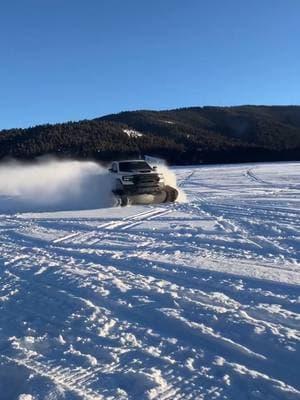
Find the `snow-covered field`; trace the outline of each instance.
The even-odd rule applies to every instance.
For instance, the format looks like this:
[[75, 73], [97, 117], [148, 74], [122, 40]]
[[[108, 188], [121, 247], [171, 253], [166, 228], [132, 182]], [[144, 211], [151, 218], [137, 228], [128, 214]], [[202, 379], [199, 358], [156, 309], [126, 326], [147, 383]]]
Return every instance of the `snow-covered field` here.
[[268, 164], [177, 168], [178, 183], [188, 196], [188, 202], [164, 205], [49, 213], [5, 214], [0, 215], [1, 246], [0, 251], [0, 400], [150, 399], [169, 400], [182, 399], [232, 399], [300, 399], [300, 262], [300, 163]]

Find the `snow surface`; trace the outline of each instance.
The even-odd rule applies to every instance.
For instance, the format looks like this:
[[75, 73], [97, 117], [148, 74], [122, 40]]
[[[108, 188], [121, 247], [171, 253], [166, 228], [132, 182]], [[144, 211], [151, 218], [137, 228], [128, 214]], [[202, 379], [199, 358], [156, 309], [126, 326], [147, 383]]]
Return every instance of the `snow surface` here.
[[232, 399], [300, 399], [299, 367], [300, 363], [300, 262], [300, 163], [269, 164], [176, 168], [180, 186], [188, 196], [188, 202], [163, 205], [62, 212], [4, 214], [0, 216], [1, 241], [0, 256], [0, 400], [151, 399]]

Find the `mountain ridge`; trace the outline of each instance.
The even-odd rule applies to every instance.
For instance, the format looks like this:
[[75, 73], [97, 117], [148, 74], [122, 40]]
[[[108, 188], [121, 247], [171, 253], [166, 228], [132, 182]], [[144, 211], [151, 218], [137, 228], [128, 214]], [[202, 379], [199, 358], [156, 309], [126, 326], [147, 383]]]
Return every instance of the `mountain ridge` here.
[[279, 161], [300, 159], [300, 106], [273, 106], [243, 105], [222, 107], [215, 106], [189, 107], [161, 111], [149, 110], [123, 111], [117, 114], [111, 114], [89, 120], [51, 124], [38, 125], [34, 127], [0, 130], [0, 158], [10, 157], [27, 160], [48, 154], [60, 157], [69, 157], [81, 159], [93, 159], [106, 162], [116, 158], [135, 157], [146, 153], [165, 158], [169, 163], [186, 164], [255, 161]]

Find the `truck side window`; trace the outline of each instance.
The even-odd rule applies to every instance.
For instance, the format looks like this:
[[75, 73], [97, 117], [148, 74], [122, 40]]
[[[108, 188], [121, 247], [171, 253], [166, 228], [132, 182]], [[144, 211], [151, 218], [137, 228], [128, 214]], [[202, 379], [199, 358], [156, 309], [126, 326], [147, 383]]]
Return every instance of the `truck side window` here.
[[117, 165], [116, 163], [113, 163], [112, 167], [112, 171], [116, 173], [118, 172]]

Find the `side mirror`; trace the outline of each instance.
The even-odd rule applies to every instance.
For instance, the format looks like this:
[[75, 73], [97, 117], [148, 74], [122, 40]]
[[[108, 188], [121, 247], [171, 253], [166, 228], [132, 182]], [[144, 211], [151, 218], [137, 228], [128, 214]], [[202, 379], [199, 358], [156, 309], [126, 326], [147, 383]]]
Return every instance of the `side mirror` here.
[[157, 171], [157, 166], [154, 166], [152, 167], [153, 171]]

